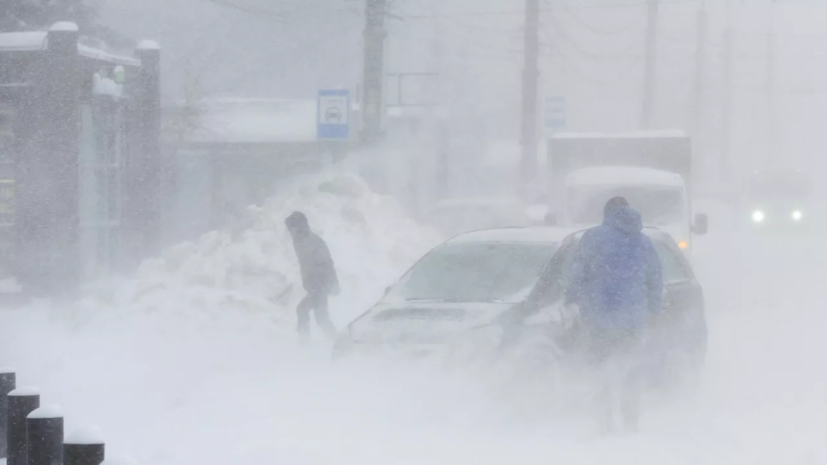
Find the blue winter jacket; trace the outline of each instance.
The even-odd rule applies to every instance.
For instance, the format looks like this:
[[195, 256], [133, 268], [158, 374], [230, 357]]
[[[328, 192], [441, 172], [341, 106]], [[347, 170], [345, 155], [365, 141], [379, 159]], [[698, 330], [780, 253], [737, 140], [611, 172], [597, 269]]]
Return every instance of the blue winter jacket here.
[[660, 311], [663, 297], [663, 285], [662, 268], [658, 254], [651, 240], [642, 233], [643, 226], [640, 215], [632, 208], [619, 208], [608, 214], [601, 225], [588, 230], [582, 237], [568, 273], [565, 294], [567, 302], [578, 304], [585, 323], [604, 329], [640, 329], [646, 324], [647, 316]]

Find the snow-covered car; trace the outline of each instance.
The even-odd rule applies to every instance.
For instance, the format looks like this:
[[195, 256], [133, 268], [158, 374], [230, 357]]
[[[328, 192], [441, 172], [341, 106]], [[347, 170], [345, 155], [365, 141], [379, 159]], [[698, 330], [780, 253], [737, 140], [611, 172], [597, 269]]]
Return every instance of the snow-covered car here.
[[[569, 266], [583, 233], [554, 228], [515, 228], [480, 231], [461, 235], [447, 241], [427, 254], [402, 277], [375, 306], [351, 323], [340, 336], [334, 347], [334, 359], [358, 353], [377, 355], [426, 356], [446, 351], [468, 351], [477, 348], [500, 355], [525, 345], [539, 343], [556, 357], [576, 361], [582, 352], [580, 326], [577, 313], [568, 313], [561, 303]], [[645, 228], [645, 234], [653, 240], [663, 266], [665, 287], [664, 311], [656, 321], [647, 341], [653, 372], [675, 367], [697, 371], [704, 360], [706, 349], [706, 327], [703, 292], [686, 257], [670, 234], [654, 228]]]
[[[648, 372], [656, 376], [650, 379], [670, 380], [673, 374], [694, 376], [698, 373], [705, 359], [707, 345], [707, 329], [703, 289], [695, 276], [690, 262], [669, 233], [652, 227], [646, 227], [643, 232], [653, 241], [663, 267], [664, 285], [664, 305], [661, 314], [653, 320], [645, 342]], [[568, 310], [563, 307], [563, 292], [567, 279], [567, 273], [584, 230], [569, 235], [561, 244], [540, 278], [531, 296], [519, 305], [512, 308], [511, 315], [503, 320], [511, 323], [507, 325], [500, 351], [507, 351], [511, 347], [519, 347], [530, 340], [537, 341], [536, 334], [544, 334], [553, 348], [569, 360], [578, 361], [583, 353], [583, 334], [576, 314], [567, 314]]]
[[424, 355], [442, 350], [468, 335], [497, 330], [491, 326], [497, 319], [516, 306], [521, 306], [537, 292], [541, 277], [567, 232], [553, 228], [503, 228], [478, 231], [462, 234], [446, 241], [429, 252], [410, 268], [397, 283], [388, 288], [385, 294], [373, 307], [347, 326], [334, 346], [334, 358], [357, 352], [414, 355]]

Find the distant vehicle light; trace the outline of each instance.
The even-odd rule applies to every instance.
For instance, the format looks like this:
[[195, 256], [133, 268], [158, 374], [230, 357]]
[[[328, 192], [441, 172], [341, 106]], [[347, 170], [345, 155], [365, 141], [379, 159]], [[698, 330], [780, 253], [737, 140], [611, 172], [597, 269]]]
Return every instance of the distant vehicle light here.
[[765, 216], [764, 212], [759, 210], [760, 211], [755, 211], [752, 215], [752, 217], [753, 221], [757, 223], [761, 223], [765, 220]]
[[688, 249], [688, 245], [689, 245], [687, 241], [680, 241], [679, 240], [678, 245], [681, 250], [685, 250]]
[[802, 211], [798, 210], [796, 210], [792, 212], [791, 216], [794, 221], [800, 221], [803, 219], [803, 215]]

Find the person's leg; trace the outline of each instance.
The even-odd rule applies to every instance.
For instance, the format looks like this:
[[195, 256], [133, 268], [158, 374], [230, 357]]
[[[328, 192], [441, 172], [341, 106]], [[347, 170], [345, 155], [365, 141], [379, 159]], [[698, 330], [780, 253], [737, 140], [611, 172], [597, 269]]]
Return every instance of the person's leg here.
[[620, 408], [626, 430], [636, 430], [638, 426], [640, 414], [640, 400], [642, 385], [642, 369], [640, 357], [641, 357], [642, 343], [639, 333], [630, 333], [626, 338], [623, 345], [624, 368], [621, 391], [621, 403]]
[[309, 294], [300, 301], [297, 307], [297, 330], [299, 337], [299, 341], [303, 344], [309, 342], [309, 328], [310, 312], [312, 308], [312, 299]]
[[614, 428], [613, 415], [614, 405], [612, 367], [610, 353], [612, 343], [610, 333], [592, 327], [589, 331], [589, 361], [591, 365], [594, 382], [594, 409], [599, 428], [604, 432], [612, 432]]
[[328, 296], [320, 292], [319, 294], [315, 295], [313, 300], [314, 306], [314, 314], [317, 325], [319, 326], [330, 341], [334, 341], [338, 332], [330, 319], [328, 308]]

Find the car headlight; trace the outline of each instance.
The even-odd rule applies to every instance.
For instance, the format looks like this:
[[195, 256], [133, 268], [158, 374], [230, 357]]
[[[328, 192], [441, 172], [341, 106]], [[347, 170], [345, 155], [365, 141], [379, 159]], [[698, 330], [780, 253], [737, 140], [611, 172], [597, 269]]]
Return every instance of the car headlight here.
[[801, 221], [803, 218], [803, 212], [799, 210], [794, 210], [791, 215], [792, 219], [795, 221]]
[[765, 219], [765, 215], [763, 211], [758, 210], [752, 213], [752, 220], [756, 223], [762, 223]]

